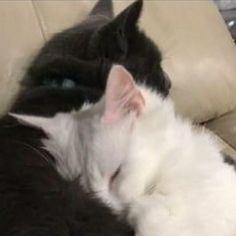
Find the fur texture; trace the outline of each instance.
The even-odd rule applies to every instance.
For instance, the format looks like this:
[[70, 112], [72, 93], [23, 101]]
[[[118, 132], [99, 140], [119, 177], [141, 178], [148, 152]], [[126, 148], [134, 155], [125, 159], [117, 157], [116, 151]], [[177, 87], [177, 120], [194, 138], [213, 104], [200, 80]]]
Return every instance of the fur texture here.
[[110, 209], [100, 202], [93, 193], [85, 192], [78, 184], [77, 178], [70, 182], [63, 180], [55, 170], [54, 157], [47, 151], [41, 148], [44, 146], [40, 139], [45, 139], [46, 135], [42, 132], [33, 128], [23, 126], [10, 117], [6, 117], [0, 121], [0, 209], [0, 229], [1, 235], [6, 236], [75, 236], [79, 235], [84, 236], [92, 235], [101, 236], [126, 236], [133, 236], [132, 229], [124, 221], [120, 220], [112, 213]]
[[[57, 169], [63, 178], [71, 180], [79, 176], [82, 186], [88, 191], [94, 191], [97, 197], [110, 206], [117, 213], [126, 212], [128, 221], [135, 227], [137, 236], [171, 236], [175, 235], [188, 236], [223, 236], [234, 236], [236, 232], [236, 175], [233, 167], [225, 164], [222, 156], [213, 139], [203, 130], [197, 130], [187, 121], [182, 119], [176, 115], [171, 101], [160, 96], [145, 86], [135, 84], [130, 74], [123, 68], [115, 65], [109, 75], [105, 95], [97, 104], [83, 107], [82, 111], [57, 115], [53, 118], [46, 118], [14, 115], [19, 121], [42, 129], [48, 134], [48, 138], [43, 141], [46, 149], [55, 157]], [[136, 106], [131, 105], [136, 101], [136, 96], [142, 96], [143, 102]], [[111, 118], [105, 119], [108, 113], [115, 110], [116, 115]], [[107, 99], [112, 104], [107, 106]], [[119, 84], [116, 88], [112, 84]]]
[[[56, 35], [44, 46], [29, 67], [23, 83], [24, 87], [10, 111], [25, 114], [31, 114], [45, 116], [52, 116], [59, 112], [66, 112], [72, 109], [80, 109], [85, 102], [93, 102], [98, 101], [104, 91], [108, 71], [112, 63], [118, 61], [132, 71], [140, 80], [146, 77], [146, 82], [164, 94], [168, 93], [170, 85], [163, 72], [160, 65], [161, 59], [161, 54], [154, 44], [139, 30], [137, 24], [142, 8], [142, 1], [140, 0], [133, 4], [115, 18], [112, 13], [112, 1], [100, 0], [88, 17], [80, 24]], [[2, 235], [71, 235], [132, 235], [133, 233], [129, 226], [115, 217], [108, 208], [94, 198], [94, 194], [88, 195], [77, 183], [72, 184], [62, 180], [58, 174], [53, 168], [53, 157], [48, 151], [41, 149], [42, 144], [40, 140], [44, 137], [44, 133], [21, 125], [15, 120], [7, 116], [0, 120], [0, 158], [1, 194], [0, 231]], [[75, 88], [65, 87], [64, 83], [69, 80]], [[75, 184], [78, 190], [76, 195], [73, 191]]]
[[[113, 62], [121, 63], [134, 74], [137, 79], [151, 86], [164, 95], [168, 94], [170, 83], [161, 68], [161, 55], [158, 49], [146, 35], [139, 31], [137, 24], [142, 8], [142, 0], [137, 1], [117, 16], [113, 17], [112, 1], [106, 0], [100, 0], [86, 19], [81, 23], [56, 35], [43, 47], [30, 65], [23, 82], [23, 88], [12, 107], [11, 112], [51, 117], [60, 112], [67, 112], [73, 109], [80, 109], [85, 102], [93, 103], [99, 100], [104, 92], [108, 72]], [[72, 235], [120, 235], [124, 236], [133, 235], [133, 232], [127, 224], [119, 219], [91, 193], [85, 192], [80, 185], [62, 180], [53, 167], [53, 156], [59, 153], [56, 144], [52, 142], [49, 151], [41, 149], [42, 144], [41, 139], [45, 139], [45, 133], [23, 126], [7, 115], [0, 120], [0, 182], [0, 208], [0, 231], [2, 235], [51, 235], [67, 236]], [[73, 130], [65, 124], [60, 126], [62, 130], [58, 133], [57, 137], [63, 140], [66, 129], [73, 135]], [[78, 171], [77, 165], [72, 164], [68, 172], [70, 180]], [[74, 150], [69, 148], [63, 152], [64, 158]], [[62, 164], [66, 160], [61, 157]], [[75, 195], [74, 187], [78, 188]]]
[[37, 86], [45, 85], [48, 86], [52, 85], [62, 87], [64, 81], [69, 79], [77, 86], [81, 86], [89, 89], [93, 89], [104, 92], [106, 83], [107, 75], [113, 63], [123, 64], [137, 79], [156, 89], [162, 94], [167, 95], [170, 88], [170, 82], [161, 67], [161, 54], [159, 50], [151, 40], [142, 32], [138, 29], [138, 20], [141, 14], [142, 8], [142, 0], [138, 0], [114, 18], [112, 10], [112, 2], [109, 0], [100, 0], [91, 13], [82, 23], [60, 33], [55, 35], [42, 49], [30, 66], [27, 73], [23, 84], [31, 88]]

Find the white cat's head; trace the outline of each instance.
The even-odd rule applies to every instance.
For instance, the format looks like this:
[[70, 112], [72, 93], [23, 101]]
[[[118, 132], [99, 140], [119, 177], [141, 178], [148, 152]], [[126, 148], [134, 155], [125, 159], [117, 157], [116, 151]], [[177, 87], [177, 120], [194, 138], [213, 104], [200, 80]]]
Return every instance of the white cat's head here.
[[[171, 103], [163, 106], [163, 99], [145, 86], [137, 85], [129, 72], [123, 66], [113, 66], [108, 76], [106, 88], [104, 96], [95, 104], [86, 104], [78, 111], [73, 111], [70, 113], [59, 113], [52, 118], [48, 118], [13, 114], [20, 122], [43, 130], [49, 137], [43, 141], [44, 147], [56, 158], [56, 167], [59, 173], [66, 179], [74, 179], [80, 176], [80, 180], [82, 184], [88, 191], [92, 191], [104, 201], [111, 204], [114, 209], [118, 210], [122, 209], [119, 200], [127, 199], [126, 191], [127, 187], [122, 191], [121, 183], [127, 182], [120, 172], [130, 159], [136, 164], [140, 152], [144, 157], [144, 162], [147, 162], [147, 156], [150, 156], [150, 142], [152, 147], [156, 145], [156, 138], [153, 134], [159, 120], [159, 125], [163, 126], [163, 122], [167, 122], [169, 110]], [[145, 182], [143, 179], [143, 185], [139, 180], [136, 190], [132, 191], [133, 195], [127, 195], [130, 200], [144, 189]], [[140, 172], [144, 172], [141, 166], [133, 178], [134, 180], [138, 174], [140, 180]], [[146, 176], [150, 175], [149, 170], [146, 170]], [[132, 148], [132, 159], [130, 154]], [[168, 102], [165, 98], [165, 103]]]
[[42, 129], [48, 134], [48, 139], [43, 141], [46, 149], [54, 155], [57, 162], [57, 168], [61, 175], [68, 179], [72, 179], [80, 175], [83, 186], [95, 192], [102, 198], [114, 205], [110, 196], [106, 196], [122, 164], [127, 158], [129, 148], [133, 130], [139, 117], [148, 110], [152, 109], [153, 104], [158, 105], [158, 99], [148, 90], [146, 90], [136, 84], [130, 73], [121, 66], [113, 66], [109, 74], [106, 88], [104, 96], [98, 103], [85, 105], [80, 111], [58, 114], [52, 118], [48, 118], [20, 115], [13, 114], [20, 122]]

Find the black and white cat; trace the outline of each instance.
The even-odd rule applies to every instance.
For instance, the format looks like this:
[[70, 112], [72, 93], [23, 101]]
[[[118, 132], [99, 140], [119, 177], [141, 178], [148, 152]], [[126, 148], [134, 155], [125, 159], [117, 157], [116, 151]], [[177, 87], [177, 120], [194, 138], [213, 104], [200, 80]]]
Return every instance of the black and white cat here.
[[74, 111], [70, 113], [60, 113], [51, 118], [22, 115], [12, 115], [21, 122], [42, 130], [48, 135], [43, 140], [43, 148], [55, 157], [57, 170], [64, 179], [73, 180], [80, 176], [80, 183], [86, 191], [91, 191], [118, 214], [125, 212], [128, 220], [135, 227], [136, 235], [141, 236], [214, 236], [236, 236], [236, 174], [233, 167], [224, 163], [223, 157], [211, 136], [203, 130], [197, 130], [190, 123], [175, 114], [173, 105], [171, 100], [164, 98], [145, 85], [136, 83], [129, 72], [120, 66], [114, 66], [109, 74], [106, 87], [105, 94], [96, 104], [87, 104], [79, 111]]
[[[113, 16], [111, 0], [100, 0], [86, 19], [80, 24], [54, 36], [42, 49], [30, 65], [23, 82], [24, 87], [11, 108], [11, 112], [49, 117], [59, 113], [81, 108], [85, 102], [93, 103], [99, 100], [104, 92], [107, 76], [112, 63], [120, 63], [130, 70], [137, 80], [144, 82], [164, 95], [168, 94], [170, 84], [161, 68], [161, 54], [155, 45], [138, 28], [137, 24], [142, 8], [142, 0], [136, 1], [117, 16]], [[70, 182], [63, 180], [54, 168], [54, 157], [46, 150], [42, 149], [42, 139], [46, 138], [45, 133], [39, 130], [21, 125], [18, 121], [7, 115], [0, 120], [0, 234], [6, 236], [37, 236], [41, 235], [46, 236], [131, 236], [135, 234], [127, 223], [117, 218], [108, 207], [103, 204], [91, 193], [85, 192], [83, 188], [78, 187], [78, 181]]]
[[83, 104], [85, 100], [98, 100], [104, 92], [108, 73], [113, 63], [117, 63], [122, 65], [131, 72], [137, 81], [143, 82], [164, 95], [168, 94], [171, 84], [167, 76], [163, 71], [161, 67], [162, 56], [159, 50], [156, 46], [138, 27], [138, 21], [142, 10], [143, 0], [136, 1], [115, 17], [113, 15], [112, 4], [112, 0], [100, 0], [86, 19], [78, 25], [55, 35], [40, 51], [31, 64], [28, 69], [22, 84], [24, 88], [16, 104], [13, 108], [16, 112], [32, 114], [52, 115], [59, 111], [68, 111], [74, 108], [78, 108]]

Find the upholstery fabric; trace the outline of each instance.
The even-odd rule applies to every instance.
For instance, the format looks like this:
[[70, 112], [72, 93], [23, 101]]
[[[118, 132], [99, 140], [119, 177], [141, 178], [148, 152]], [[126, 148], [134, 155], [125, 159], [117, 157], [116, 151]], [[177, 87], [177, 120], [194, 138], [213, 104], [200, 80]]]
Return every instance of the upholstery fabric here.
[[1, 54], [0, 61], [0, 114], [3, 114], [7, 109], [13, 100], [19, 88], [18, 83], [22, 76], [22, 74], [28, 61], [29, 61], [34, 52], [43, 42], [42, 33], [40, 29], [38, 20], [33, 6], [31, 1], [9, 1], [0, 1], [0, 33], [1, 37], [0, 42], [0, 50]]
[[215, 119], [206, 123], [206, 127], [212, 131], [216, 134], [223, 140], [227, 142], [233, 149], [236, 149], [236, 111], [235, 111], [224, 115], [217, 119]]

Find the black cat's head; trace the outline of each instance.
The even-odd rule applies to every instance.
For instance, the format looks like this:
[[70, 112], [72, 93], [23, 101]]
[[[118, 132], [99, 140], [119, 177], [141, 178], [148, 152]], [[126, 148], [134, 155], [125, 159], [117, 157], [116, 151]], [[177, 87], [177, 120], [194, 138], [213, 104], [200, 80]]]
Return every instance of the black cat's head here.
[[69, 78], [77, 83], [75, 84], [90, 87], [104, 89], [108, 72], [113, 64], [120, 64], [130, 71], [137, 81], [145, 83], [164, 95], [168, 94], [170, 87], [170, 82], [168, 78], [161, 68], [162, 57], [158, 48], [144, 33], [139, 30], [138, 23], [142, 10], [143, 0], [137, 0], [115, 17], [113, 15], [113, 8], [111, 0], [99, 0], [86, 19], [81, 23], [56, 35], [47, 43], [31, 66], [30, 71], [31, 75], [34, 79], [34, 83], [38, 84], [42, 83], [42, 79], [63, 78]]

